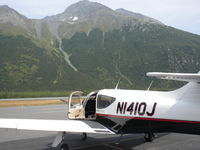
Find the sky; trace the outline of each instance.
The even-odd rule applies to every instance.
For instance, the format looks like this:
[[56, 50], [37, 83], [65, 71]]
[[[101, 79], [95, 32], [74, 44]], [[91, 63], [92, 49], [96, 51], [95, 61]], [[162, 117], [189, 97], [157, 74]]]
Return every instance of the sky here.
[[[148, 16], [158, 20], [167, 25], [186, 31], [200, 35], [200, 0], [89, 0], [94, 2], [98, 2], [109, 7], [113, 9], [122, 8]], [[44, 17], [61, 13], [70, 5], [79, 1], [80, 0], [0, 0], [0, 5], [7, 5], [22, 14], [29, 18], [35, 18], [39, 19]]]

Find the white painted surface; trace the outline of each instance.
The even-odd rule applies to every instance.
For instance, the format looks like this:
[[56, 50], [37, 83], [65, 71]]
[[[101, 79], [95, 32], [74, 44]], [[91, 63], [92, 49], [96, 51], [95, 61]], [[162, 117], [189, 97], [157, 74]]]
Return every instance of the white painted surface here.
[[3, 128], [11, 128], [29, 130], [33, 130], [50, 131], [59, 131], [74, 132], [78, 132], [82, 133], [83, 132], [92, 133], [96, 133], [92, 128], [85, 123], [81, 121], [75, 120], [48, 120], [30, 119], [5, 119], [1, 118], [0, 121], [0, 127]]

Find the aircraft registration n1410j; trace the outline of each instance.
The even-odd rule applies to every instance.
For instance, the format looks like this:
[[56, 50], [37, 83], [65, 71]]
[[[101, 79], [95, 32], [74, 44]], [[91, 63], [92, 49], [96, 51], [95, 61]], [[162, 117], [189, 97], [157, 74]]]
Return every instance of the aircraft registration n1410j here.
[[10, 119], [0, 118], [0, 128], [12, 128], [30, 130], [57, 131], [59, 132], [52, 144], [52, 147], [57, 147], [64, 150], [68, 150], [68, 145], [63, 142], [66, 133], [70, 132], [83, 133], [85, 140], [87, 137], [87, 133], [102, 134], [118, 134], [141, 133], [145, 133], [144, 137], [146, 141], [152, 141], [154, 137], [154, 133], [165, 132], [172, 132], [194, 134], [200, 134], [200, 108], [199, 110], [200, 102], [200, 74], [196, 73], [195, 74], [189, 73], [174, 73], [148, 72], [147, 76], [170, 80], [185, 81], [190, 82], [177, 90], [164, 92], [156, 91], [133, 90], [111, 89], [105, 89], [89, 93], [86, 98], [82, 98], [82, 92], [78, 91], [71, 93], [68, 103], [68, 116], [69, 120], [50, 120], [28, 119]]

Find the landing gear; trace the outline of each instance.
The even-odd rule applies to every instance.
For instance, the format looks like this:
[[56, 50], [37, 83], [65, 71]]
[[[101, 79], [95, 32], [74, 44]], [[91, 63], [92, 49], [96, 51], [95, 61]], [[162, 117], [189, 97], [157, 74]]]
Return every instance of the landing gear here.
[[83, 138], [82, 139], [83, 141], [87, 140], [87, 133], [83, 133]]
[[70, 150], [69, 145], [67, 144], [62, 144], [60, 150]]
[[60, 149], [58, 150], [70, 150], [70, 149], [69, 145], [64, 143], [64, 139], [65, 139], [66, 132], [59, 132], [54, 141], [52, 144], [52, 147], [56, 147]]
[[[54, 140], [52, 144], [52, 147], [57, 148], [59, 150], [70, 150], [71, 149], [69, 144], [64, 143], [66, 132], [59, 132]], [[81, 139], [85, 141], [87, 138], [87, 133], [83, 133], [83, 138]]]
[[144, 138], [146, 142], [152, 142], [153, 141], [155, 136], [154, 133], [150, 132], [147, 133], [146, 132]]
[[60, 150], [70, 150], [69, 146], [67, 145], [69, 144], [63, 144], [62, 143], [61, 148]]
[[116, 144], [120, 144], [121, 142], [121, 140], [123, 136], [123, 134], [121, 134], [117, 142], [116, 143]]

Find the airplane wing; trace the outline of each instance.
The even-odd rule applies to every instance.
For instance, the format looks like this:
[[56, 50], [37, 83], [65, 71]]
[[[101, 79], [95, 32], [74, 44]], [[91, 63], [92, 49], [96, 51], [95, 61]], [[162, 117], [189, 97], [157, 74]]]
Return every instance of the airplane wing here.
[[31, 119], [10, 119], [0, 118], [0, 128], [9, 128], [27, 130], [31, 130], [50, 131], [70, 132], [79, 133], [88, 133], [107, 134], [114, 134], [114, 132], [113, 132], [99, 123], [95, 121], [91, 121], [73, 120], [49, 120]]
[[200, 82], [200, 74], [198, 73], [172, 73], [156, 72], [148, 72], [146, 75], [150, 77], [155, 77], [159, 79], [175, 80], [178, 81], [195, 82]]

